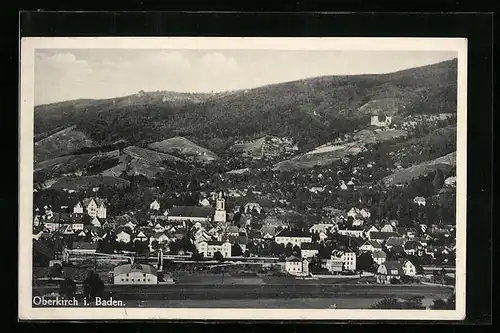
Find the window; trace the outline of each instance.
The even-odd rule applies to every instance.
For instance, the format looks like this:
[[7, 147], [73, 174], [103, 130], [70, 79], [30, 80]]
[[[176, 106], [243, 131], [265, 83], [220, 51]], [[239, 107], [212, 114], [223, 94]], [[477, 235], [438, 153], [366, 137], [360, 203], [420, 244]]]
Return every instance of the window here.
[[124, 281], [126, 280], [123, 278], [121, 278], [122, 283]]

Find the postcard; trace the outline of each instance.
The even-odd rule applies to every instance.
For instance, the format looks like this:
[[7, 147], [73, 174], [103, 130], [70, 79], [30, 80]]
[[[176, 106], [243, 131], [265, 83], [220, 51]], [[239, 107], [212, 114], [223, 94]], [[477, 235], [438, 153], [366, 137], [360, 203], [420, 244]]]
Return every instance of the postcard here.
[[458, 38], [297, 38], [43, 37], [21, 39], [19, 243], [19, 320], [173, 319], [204, 320], [464, 320], [466, 272], [467, 40]]

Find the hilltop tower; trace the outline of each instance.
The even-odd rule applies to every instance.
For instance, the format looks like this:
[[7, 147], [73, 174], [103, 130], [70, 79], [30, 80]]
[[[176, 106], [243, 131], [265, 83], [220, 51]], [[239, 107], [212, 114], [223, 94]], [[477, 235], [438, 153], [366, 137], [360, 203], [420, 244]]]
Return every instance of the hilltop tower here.
[[226, 215], [225, 198], [224, 194], [221, 190], [217, 196], [216, 203], [216, 208], [214, 218], [214, 222], [222, 222], [222, 223], [226, 222]]

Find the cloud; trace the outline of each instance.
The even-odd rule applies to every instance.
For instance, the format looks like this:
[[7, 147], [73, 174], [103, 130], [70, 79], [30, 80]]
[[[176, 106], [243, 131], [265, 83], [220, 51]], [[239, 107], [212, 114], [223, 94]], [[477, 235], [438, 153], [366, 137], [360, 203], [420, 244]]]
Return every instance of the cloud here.
[[91, 80], [94, 74], [92, 69], [87, 61], [78, 59], [73, 53], [65, 52], [51, 55], [43, 54], [36, 57], [35, 64], [35, 104], [48, 103], [57, 100], [63, 100], [71, 98], [80, 98], [79, 94]]
[[201, 64], [207, 69], [214, 71], [220, 71], [225, 70], [232, 71], [238, 69], [238, 63], [235, 58], [231, 57], [227, 57], [219, 52], [211, 52], [205, 54], [201, 59]]
[[191, 68], [191, 64], [189, 60], [183, 56], [180, 52], [174, 51], [156, 51], [154, 52], [150, 52], [140, 59], [141, 65], [144, 67], [148, 67], [153, 68], [158, 67], [163, 69], [174, 70], [188, 70]]

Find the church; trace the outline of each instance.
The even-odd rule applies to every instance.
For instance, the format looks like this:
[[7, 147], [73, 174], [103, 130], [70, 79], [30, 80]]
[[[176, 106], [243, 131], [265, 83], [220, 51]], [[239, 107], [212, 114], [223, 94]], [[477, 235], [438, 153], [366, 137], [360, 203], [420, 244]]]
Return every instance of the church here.
[[170, 209], [167, 216], [167, 221], [178, 222], [186, 222], [188, 221], [196, 223], [197, 222], [204, 223], [208, 222], [223, 223], [227, 222], [226, 202], [224, 193], [220, 190], [215, 202], [215, 208], [211, 206], [204, 206], [200, 207], [196, 206], [175, 206]]

